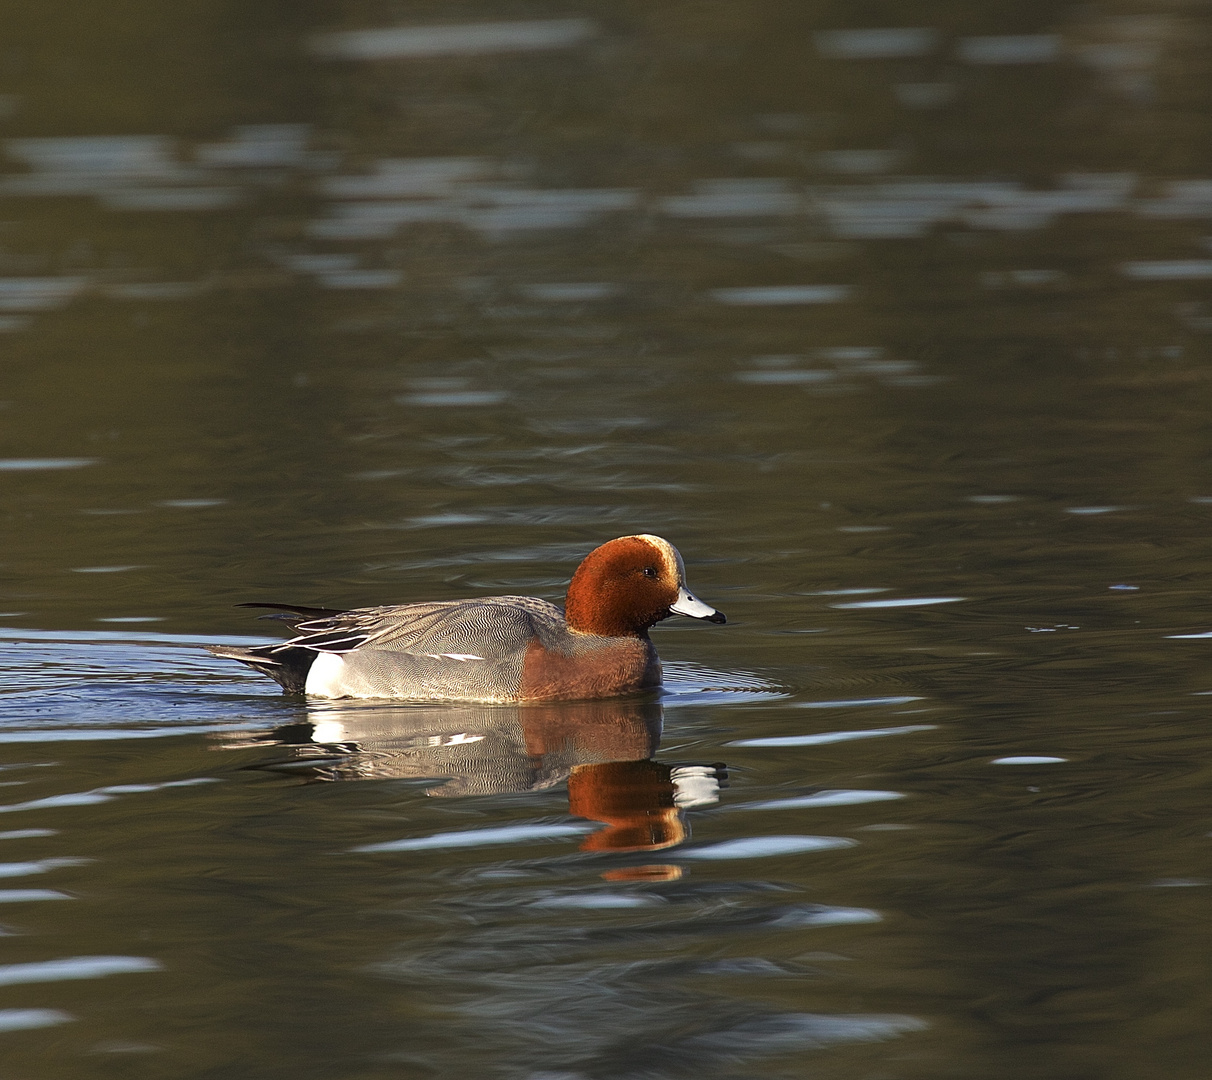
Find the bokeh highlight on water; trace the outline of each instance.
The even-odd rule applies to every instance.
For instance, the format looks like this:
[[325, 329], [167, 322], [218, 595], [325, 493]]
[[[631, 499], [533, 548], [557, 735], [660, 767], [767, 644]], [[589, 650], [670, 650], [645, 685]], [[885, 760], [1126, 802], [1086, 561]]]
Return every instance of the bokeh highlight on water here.
[[[5, 509], [0, 578], [0, 1038], [13, 1075], [600, 1078], [713, 1077], [1203, 1077], [1208, 1055], [1208, 694], [1208, 335], [1212, 330], [1212, 54], [1207, 11], [1179, 0], [1130, 5], [523, 4], [175, 5], [139, 0], [120, 9], [48, 4], [14, 9], [0, 57], [0, 481]], [[580, 556], [608, 537], [643, 530], [668, 536], [730, 625], [658, 627], [668, 685], [653, 699], [528, 708], [301, 701], [198, 650], [199, 642], [257, 643], [276, 633], [232, 606], [250, 599], [339, 606], [518, 592], [558, 600]]]

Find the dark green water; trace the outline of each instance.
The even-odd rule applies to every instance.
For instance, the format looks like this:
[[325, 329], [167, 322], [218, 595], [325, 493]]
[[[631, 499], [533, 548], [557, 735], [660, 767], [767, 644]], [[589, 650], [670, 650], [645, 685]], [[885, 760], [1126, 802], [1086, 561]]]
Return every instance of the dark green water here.
[[[0, 1037], [6, 1076], [577, 1079], [1204, 1078], [1212, 1042], [1209, 920], [1212, 706], [1209, 527], [1212, 522], [1212, 22], [1198, 4], [718, 4], [478, 3], [183, 5], [11, 4], [0, 54], [0, 877]], [[195, 644], [273, 636], [233, 604], [252, 599], [341, 606], [520, 592], [558, 600], [581, 555], [612, 535], [664, 534], [683, 551], [694, 591], [729, 615], [725, 628], [671, 621], [654, 634], [669, 676], [661, 699], [524, 709], [302, 702]]]

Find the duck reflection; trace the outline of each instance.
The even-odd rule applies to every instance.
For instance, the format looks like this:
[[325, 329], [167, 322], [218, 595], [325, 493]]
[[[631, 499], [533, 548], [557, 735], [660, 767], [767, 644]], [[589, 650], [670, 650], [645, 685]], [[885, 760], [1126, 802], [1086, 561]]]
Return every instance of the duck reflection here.
[[676, 846], [688, 838], [685, 810], [715, 804], [728, 779], [725, 765], [667, 764], [653, 759], [661, 737], [663, 710], [654, 700], [599, 700], [586, 702], [517, 706], [376, 703], [359, 701], [308, 702], [308, 721], [284, 726], [228, 746], [275, 745], [286, 749], [289, 756], [257, 764], [254, 768], [301, 772], [311, 781], [334, 781], [396, 778], [440, 781], [426, 788], [426, 794], [441, 798], [519, 793], [546, 789], [567, 781], [570, 813], [606, 826], [583, 839], [581, 850], [623, 852], [652, 851]]

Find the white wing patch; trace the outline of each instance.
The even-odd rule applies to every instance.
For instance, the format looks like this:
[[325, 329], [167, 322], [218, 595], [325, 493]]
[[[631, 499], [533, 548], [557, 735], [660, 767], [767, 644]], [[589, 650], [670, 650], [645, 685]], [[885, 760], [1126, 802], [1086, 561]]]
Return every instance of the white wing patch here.
[[435, 659], [451, 659], [462, 662], [475, 661], [482, 661], [486, 658], [475, 654], [455, 653], [425, 653], [424, 656]]

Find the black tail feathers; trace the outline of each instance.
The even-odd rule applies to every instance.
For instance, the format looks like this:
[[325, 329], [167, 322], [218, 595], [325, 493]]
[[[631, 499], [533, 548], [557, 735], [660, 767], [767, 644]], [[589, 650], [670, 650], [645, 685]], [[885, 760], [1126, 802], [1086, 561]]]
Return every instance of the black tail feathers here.
[[205, 647], [212, 655], [236, 660], [271, 678], [282, 686], [284, 693], [305, 693], [308, 672], [317, 654], [311, 650], [293, 647], [270, 646], [240, 647], [214, 645]]

